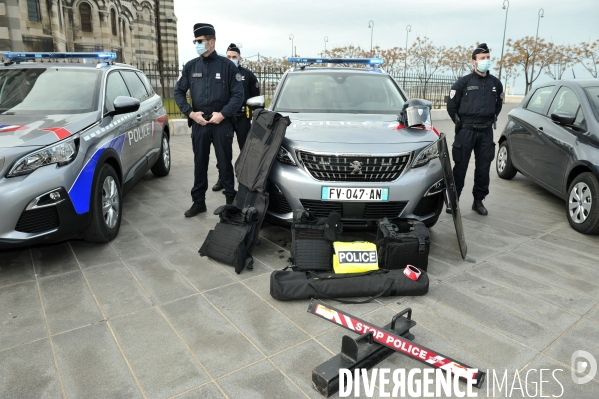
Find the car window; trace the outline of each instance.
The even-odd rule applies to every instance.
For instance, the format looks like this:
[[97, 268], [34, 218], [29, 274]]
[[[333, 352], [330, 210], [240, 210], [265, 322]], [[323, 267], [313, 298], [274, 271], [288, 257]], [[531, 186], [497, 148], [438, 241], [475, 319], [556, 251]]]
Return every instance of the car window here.
[[124, 81], [120, 73], [116, 72], [111, 72], [108, 76], [106, 87], [105, 106], [105, 111], [114, 111], [113, 103], [117, 96], [131, 96]]
[[275, 107], [275, 111], [326, 113], [366, 113], [395, 114], [399, 112], [405, 101], [397, 87], [388, 75], [348, 72], [317, 72], [290, 74], [285, 81]]
[[548, 86], [546, 87], [542, 87], [537, 89], [531, 97], [528, 103], [525, 108], [534, 112], [541, 113], [547, 102], [555, 86]]
[[599, 118], [599, 87], [586, 87], [585, 90], [590, 103], [597, 118], [598, 120]]
[[149, 96], [144, 85], [140, 79], [134, 71], [121, 71], [122, 74], [131, 92], [131, 96], [140, 100], [141, 101], [145, 100]]
[[35, 113], [48, 114], [73, 114], [90, 112], [98, 110], [98, 105], [101, 71], [86, 69], [55, 68], [36, 68], [6, 69], [0, 71], [0, 113], [8, 111], [18, 114], [31, 114]]
[[140, 72], [136, 72], [137, 75], [141, 80], [145, 87], [147, 91], [150, 96], [153, 95], [154, 91], [153, 88], [149, 82], [147, 78], [144, 74]]
[[574, 124], [578, 125], [582, 124], [584, 120], [584, 116], [578, 98], [574, 92], [570, 89], [564, 86], [560, 88], [553, 101], [549, 109], [548, 116], [554, 113], [559, 112], [569, 113], [576, 116]]

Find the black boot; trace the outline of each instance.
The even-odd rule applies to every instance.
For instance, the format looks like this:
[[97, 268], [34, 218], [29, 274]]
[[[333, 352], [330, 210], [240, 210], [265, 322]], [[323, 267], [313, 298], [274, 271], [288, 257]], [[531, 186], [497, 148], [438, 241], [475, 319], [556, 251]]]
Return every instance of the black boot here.
[[223, 190], [224, 187], [223, 186], [220, 179], [219, 179], [216, 184], [212, 187], [212, 191], [219, 191]]
[[199, 214], [200, 213], [206, 212], [207, 208], [206, 207], [205, 201], [197, 201], [199, 202], [194, 202], [192, 206], [184, 213], [185, 217], [193, 217]]
[[472, 210], [475, 210], [479, 215], [483, 215], [484, 216], [488, 215], [488, 211], [487, 210], [484, 206], [482, 202], [482, 200], [477, 200], [475, 199], [472, 206]]
[[452, 214], [452, 208], [449, 206], [447, 206], [446, 209], [446, 213], [451, 214]]

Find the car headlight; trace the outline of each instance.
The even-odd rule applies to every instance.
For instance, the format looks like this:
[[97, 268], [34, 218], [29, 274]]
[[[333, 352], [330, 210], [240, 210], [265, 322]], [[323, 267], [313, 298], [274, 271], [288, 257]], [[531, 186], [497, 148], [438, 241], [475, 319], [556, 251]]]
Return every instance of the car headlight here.
[[54, 164], [61, 166], [65, 165], [73, 161], [76, 157], [79, 147], [79, 139], [78, 135], [74, 135], [58, 143], [33, 152], [19, 159], [9, 171], [6, 177], [13, 177], [28, 174], [43, 166]]
[[438, 141], [436, 141], [427, 147], [417, 156], [412, 165], [412, 168], [423, 166], [427, 164], [431, 160], [439, 157], [438, 146]]
[[277, 160], [282, 163], [289, 165], [296, 166], [296, 164], [288, 150], [286, 150], [282, 145], [279, 149], [277, 156]]

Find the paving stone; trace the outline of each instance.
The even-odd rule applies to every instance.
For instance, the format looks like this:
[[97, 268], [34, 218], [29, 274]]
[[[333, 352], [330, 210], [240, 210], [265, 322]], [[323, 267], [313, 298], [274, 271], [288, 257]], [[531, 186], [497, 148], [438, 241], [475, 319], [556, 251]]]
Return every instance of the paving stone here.
[[289, 265], [288, 260], [290, 256], [289, 252], [274, 244], [267, 240], [261, 240], [261, 244], [255, 247], [252, 253], [252, 256], [260, 261], [273, 270], [279, 270]]
[[128, 316], [114, 319], [110, 321], [122, 349], [148, 398], [160, 398], [169, 397], [188, 390], [208, 381], [208, 377], [169, 325], [154, 307]]
[[158, 256], [158, 252], [146, 239], [141, 233], [130, 224], [126, 224], [121, 226], [117, 239], [111, 242], [111, 245], [122, 260], [126, 261], [150, 255], [156, 257]]
[[28, 282], [0, 288], [0, 349], [8, 348], [42, 338], [47, 336], [46, 325], [44, 319], [37, 286], [35, 281]]
[[568, 334], [578, 339], [596, 347], [599, 348], [599, 325], [585, 318], [575, 325]]
[[31, 252], [37, 276], [41, 278], [79, 270], [79, 266], [68, 243], [60, 243], [60, 244], [32, 247]]
[[173, 302], [162, 306], [163, 311], [168, 319], [198, 358], [204, 365], [214, 379], [265, 358], [250, 342], [203, 297], [197, 295], [192, 297]]
[[179, 233], [168, 225], [159, 220], [158, 222], [150, 226], [144, 227], [142, 234], [155, 249], [162, 254], [177, 252], [184, 246], [188, 246], [189, 244]]
[[67, 397], [82, 398], [141, 398], [142, 395], [105, 322], [97, 324], [54, 336], [53, 341], [64, 387]]
[[120, 260], [118, 255], [109, 243], [91, 243], [81, 240], [71, 241], [69, 243], [81, 268], [85, 268], [99, 266], [99, 265], [112, 263]]
[[242, 399], [283, 398], [305, 398], [304, 394], [287, 378], [269, 362], [265, 360], [217, 380], [219, 384], [231, 399], [238, 398]]
[[155, 304], [159, 304], [178, 299], [197, 293], [197, 292], [184, 278], [178, 271], [163, 258], [149, 255], [146, 255], [127, 261], [126, 264], [149, 295]]
[[48, 399], [61, 397], [62, 393], [49, 340], [45, 338], [34, 342], [0, 352], [0, 395], [3, 399], [39, 398]]
[[122, 262], [114, 263], [88, 269], [84, 271], [86, 277], [106, 317], [110, 318], [124, 314], [134, 312], [152, 306], [152, 301], [147, 295], [130, 272]]
[[51, 334], [55, 334], [102, 321], [103, 317], [81, 272], [74, 272], [53, 277], [49, 277], [39, 281], [40, 288], [49, 328]]
[[264, 353], [269, 356], [297, 343], [307, 339], [307, 335], [294, 325], [284, 316], [275, 310], [270, 305], [238, 282], [237, 284], [209, 291], [204, 294], [211, 303], [217, 308], [230, 320]]
[[221, 399], [226, 398], [217, 387], [214, 383], [208, 383], [197, 388], [175, 397], [177, 399]]
[[30, 281], [35, 279], [35, 272], [33, 266], [33, 262], [31, 258], [31, 254], [29, 249], [17, 249], [15, 250], [4, 250], [0, 251], [0, 288], [10, 285]]
[[[576, 333], [569, 332], [554, 343], [544, 352], [544, 355], [553, 359], [567, 366], [571, 367], [573, 354], [577, 351], [585, 351], [591, 354], [595, 359], [599, 359], [599, 342], [595, 342], [595, 346], [589, 343], [579, 339]], [[599, 383], [599, 373], [594, 377]]]

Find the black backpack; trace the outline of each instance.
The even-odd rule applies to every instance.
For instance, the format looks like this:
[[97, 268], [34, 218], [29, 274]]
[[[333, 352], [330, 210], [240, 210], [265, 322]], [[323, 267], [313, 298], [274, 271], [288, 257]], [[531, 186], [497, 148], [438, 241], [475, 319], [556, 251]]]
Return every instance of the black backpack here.
[[430, 247], [430, 236], [428, 228], [421, 222], [417, 220], [408, 220], [391, 223], [385, 218], [379, 221], [376, 242], [378, 250], [379, 267], [387, 269], [403, 269], [409, 264], [417, 267], [425, 271], [427, 270]]

